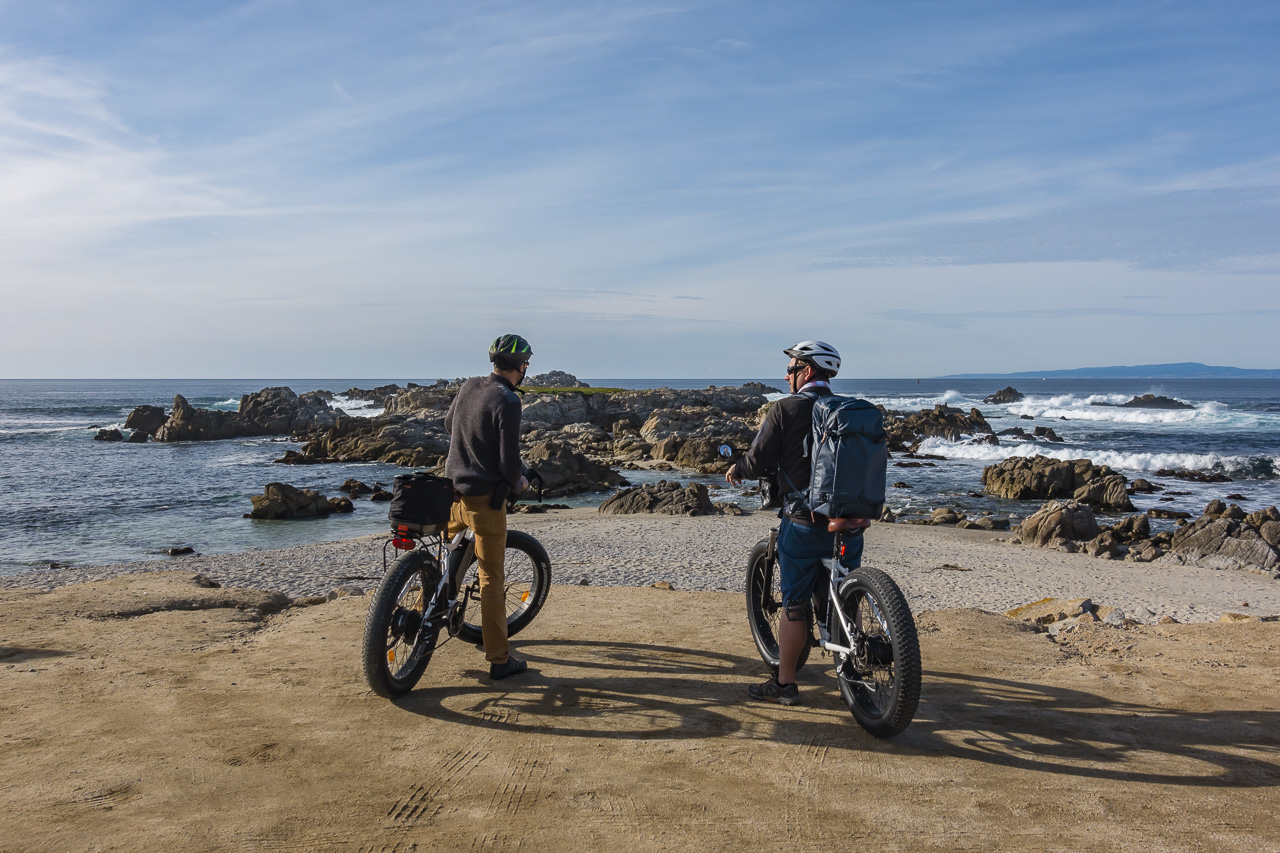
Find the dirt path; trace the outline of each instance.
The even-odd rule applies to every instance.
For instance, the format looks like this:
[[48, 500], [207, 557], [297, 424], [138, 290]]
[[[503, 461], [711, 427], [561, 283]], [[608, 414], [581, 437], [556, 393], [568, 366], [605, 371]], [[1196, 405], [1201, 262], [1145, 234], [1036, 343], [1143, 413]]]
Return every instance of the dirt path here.
[[883, 743], [864, 734], [845, 711], [821, 657], [801, 674], [805, 706], [790, 709], [742, 703], [746, 685], [764, 674], [746, 629], [738, 594], [555, 586], [544, 614], [516, 641], [534, 671], [522, 680], [490, 685], [480, 651], [455, 639], [439, 649], [420, 688], [395, 705], [367, 693], [357, 663], [366, 599], [350, 598], [266, 617], [281, 601], [265, 593], [200, 588], [184, 573], [137, 575], [49, 592], [0, 591], [0, 850], [602, 850], [736, 850], [784, 844], [803, 850], [1280, 850], [1280, 623], [1158, 626], [1122, 630], [1086, 625], [1063, 647], [1003, 617], [963, 609], [920, 615], [926, 686], [916, 722], [901, 738]]

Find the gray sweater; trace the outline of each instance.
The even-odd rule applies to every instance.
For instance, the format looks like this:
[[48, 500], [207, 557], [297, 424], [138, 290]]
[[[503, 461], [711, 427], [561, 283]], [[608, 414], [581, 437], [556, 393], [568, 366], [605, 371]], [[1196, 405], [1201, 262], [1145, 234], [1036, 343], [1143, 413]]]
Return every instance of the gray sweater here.
[[521, 403], [512, 384], [495, 373], [467, 380], [457, 394], [445, 418], [445, 428], [450, 434], [450, 447], [446, 463], [446, 476], [453, 480], [454, 488], [463, 495], [481, 495], [491, 493], [503, 481], [514, 491], [517, 487], [523, 470], [519, 455], [519, 440], [521, 421]]

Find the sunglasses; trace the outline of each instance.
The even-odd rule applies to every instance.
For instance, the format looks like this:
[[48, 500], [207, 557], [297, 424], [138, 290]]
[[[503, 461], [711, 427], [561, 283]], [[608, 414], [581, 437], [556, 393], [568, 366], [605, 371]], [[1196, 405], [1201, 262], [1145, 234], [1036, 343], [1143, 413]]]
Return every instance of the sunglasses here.
[[803, 363], [793, 365], [788, 367], [786, 373], [789, 377], [802, 372], [809, 366]]

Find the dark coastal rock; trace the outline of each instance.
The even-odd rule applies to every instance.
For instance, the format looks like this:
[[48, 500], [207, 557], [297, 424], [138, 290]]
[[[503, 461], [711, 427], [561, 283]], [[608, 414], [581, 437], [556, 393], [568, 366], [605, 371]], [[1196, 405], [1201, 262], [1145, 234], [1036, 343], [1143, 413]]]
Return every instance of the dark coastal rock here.
[[987, 494], [1009, 499], [1022, 500], [1046, 498], [1069, 498], [1105, 509], [1131, 511], [1135, 509], [1127, 495], [1127, 480], [1108, 466], [1099, 466], [1086, 459], [1062, 461], [1038, 455], [1033, 457], [1012, 457], [983, 470], [982, 481]]
[[557, 370], [552, 371], [527, 378], [524, 384], [531, 387], [542, 388], [589, 388], [589, 384], [579, 381], [575, 375]]
[[762, 393], [741, 388], [712, 388], [701, 390], [651, 389], [586, 394], [569, 390], [556, 393], [528, 393], [522, 415], [526, 422], [556, 429], [572, 423], [593, 423], [606, 429], [621, 419], [643, 425], [658, 410], [709, 410], [719, 417], [738, 415], [755, 416], [767, 401]]
[[664, 480], [654, 484], [620, 490], [601, 504], [599, 512], [603, 514], [627, 514], [650, 513], [693, 516], [715, 514], [719, 511], [710, 500], [706, 485], [692, 484], [684, 488], [677, 482]]
[[1062, 543], [1094, 540], [1102, 532], [1090, 507], [1075, 501], [1050, 501], [1022, 522], [1019, 528], [1019, 537], [1022, 543], [1036, 547], [1052, 547], [1073, 552], [1078, 550], [1078, 546], [1065, 547]]
[[1146, 394], [1140, 396], [1136, 396], [1129, 401], [1121, 405], [1121, 407], [1130, 408], [1188, 410], [1194, 409], [1195, 407], [1175, 399], [1163, 396]]
[[1034, 420], [1034, 416], [1026, 414], [1021, 414], [1023, 415], [1019, 415], [1019, 419]]
[[1191, 518], [1191, 513], [1183, 511], [1161, 508], [1149, 508], [1146, 513], [1150, 518], [1163, 519], [1187, 519]]
[[1006, 404], [1018, 402], [1024, 399], [1024, 395], [1011, 386], [1007, 387], [999, 391], [984, 398], [982, 402], [992, 404]]
[[406, 415], [429, 419], [443, 419], [461, 385], [462, 379], [451, 383], [442, 380], [430, 386], [413, 386], [382, 400], [385, 410], [383, 415]]
[[267, 434], [256, 424], [244, 418], [238, 413], [216, 411], [195, 408], [181, 395], [176, 395], [170, 416], [164, 425], [157, 430], [154, 440], [162, 442], [218, 440], [246, 436], [255, 436]]
[[348, 497], [342, 496], [327, 499], [331, 513], [350, 513], [354, 511], [354, 507], [352, 502]]
[[1155, 472], [1155, 476], [1178, 479], [1190, 482], [1209, 483], [1217, 483], [1232, 482], [1231, 478], [1219, 472], [1203, 471], [1184, 469], [1161, 469]]
[[330, 428], [309, 431], [304, 437], [308, 439], [301, 454], [322, 461], [352, 461], [383, 462], [409, 467], [432, 468], [441, 463], [448, 452], [449, 439], [441, 420], [403, 415], [384, 415], [373, 418], [340, 416]]
[[370, 496], [370, 501], [375, 502], [390, 502], [393, 498], [393, 494], [390, 492], [382, 488], [375, 488], [375, 489]]
[[300, 465], [307, 465], [320, 464], [335, 461], [330, 459], [306, 455], [294, 450], [287, 450], [283, 457], [272, 461], [277, 464]]
[[1163, 487], [1157, 484], [1154, 484], [1147, 480], [1142, 478], [1136, 478], [1130, 484], [1130, 491], [1136, 493], [1155, 493], [1163, 490]]
[[1027, 435], [1023, 428], [1015, 426], [1001, 431], [995, 435], [1003, 437], [1005, 436], [1020, 437]]
[[251, 496], [253, 507], [250, 517], [257, 519], [294, 519], [327, 516], [332, 510], [328, 498], [318, 492], [308, 489], [300, 489], [284, 483], [275, 482], [267, 484], [262, 495]]
[[239, 406], [239, 415], [245, 420], [255, 425], [265, 435], [292, 434], [315, 428], [332, 427], [337, 415], [327, 402], [313, 392], [300, 396], [287, 387], [270, 387], [242, 397]]
[[169, 417], [163, 408], [150, 405], [143, 405], [135, 408], [126, 419], [124, 426], [128, 429], [139, 431], [148, 436], [153, 435], [161, 428]]
[[545, 441], [529, 446], [522, 455], [529, 466], [537, 470], [544, 480], [544, 495], [550, 497], [563, 496], [592, 491], [602, 491], [628, 483], [623, 477], [606, 465], [593, 461], [562, 442]]
[[932, 525], [956, 524], [965, 518], [964, 513], [956, 510], [950, 507], [942, 507], [934, 509], [928, 522]]
[[[349, 400], [363, 400], [386, 406], [388, 400], [404, 390], [396, 384], [388, 384], [371, 389], [364, 389], [353, 387], [341, 394]], [[410, 388], [417, 387], [413, 383], [409, 383]]]
[[128, 437], [126, 440], [127, 443], [146, 443], [150, 437], [147, 433], [140, 430], [134, 430]]
[[910, 414], [882, 408], [890, 452], [918, 450], [920, 444], [925, 438], [932, 437], [942, 438], [948, 441], [957, 442], [965, 435], [995, 434], [979, 410], [972, 407], [967, 414], [959, 409], [940, 404], [931, 409]]
[[1056, 434], [1056, 432], [1050, 427], [1039, 426], [1034, 428], [1032, 435], [1038, 438], [1043, 438], [1051, 442], [1059, 443], [1063, 443], [1065, 440]]
[[115, 428], [108, 429], [99, 429], [92, 440], [98, 441], [117, 442], [123, 441], [124, 437], [120, 430]]
[[370, 486], [353, 478], [348, 478], [339, 488], [338, 490], [346, 492], [353, 496], [358, 495], [370, 494], [374, 490]]

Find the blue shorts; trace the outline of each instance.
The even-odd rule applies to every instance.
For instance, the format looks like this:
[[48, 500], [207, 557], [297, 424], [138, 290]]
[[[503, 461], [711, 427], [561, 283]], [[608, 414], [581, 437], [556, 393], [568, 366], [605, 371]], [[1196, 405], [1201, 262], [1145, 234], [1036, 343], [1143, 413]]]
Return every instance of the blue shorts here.
[[[832, 557], [835, 534], [828, 531], [825, 525], [802, 525], [784, 516], [781, 521], [776, 542], [780, 575], [781, 594], [784, 604], [807, 604], [822, 573], [821, 560]], [[864, 543], [862, 535], [845, 536], [846, 552], [841, 564], [852, 569], [860, 566]]]

